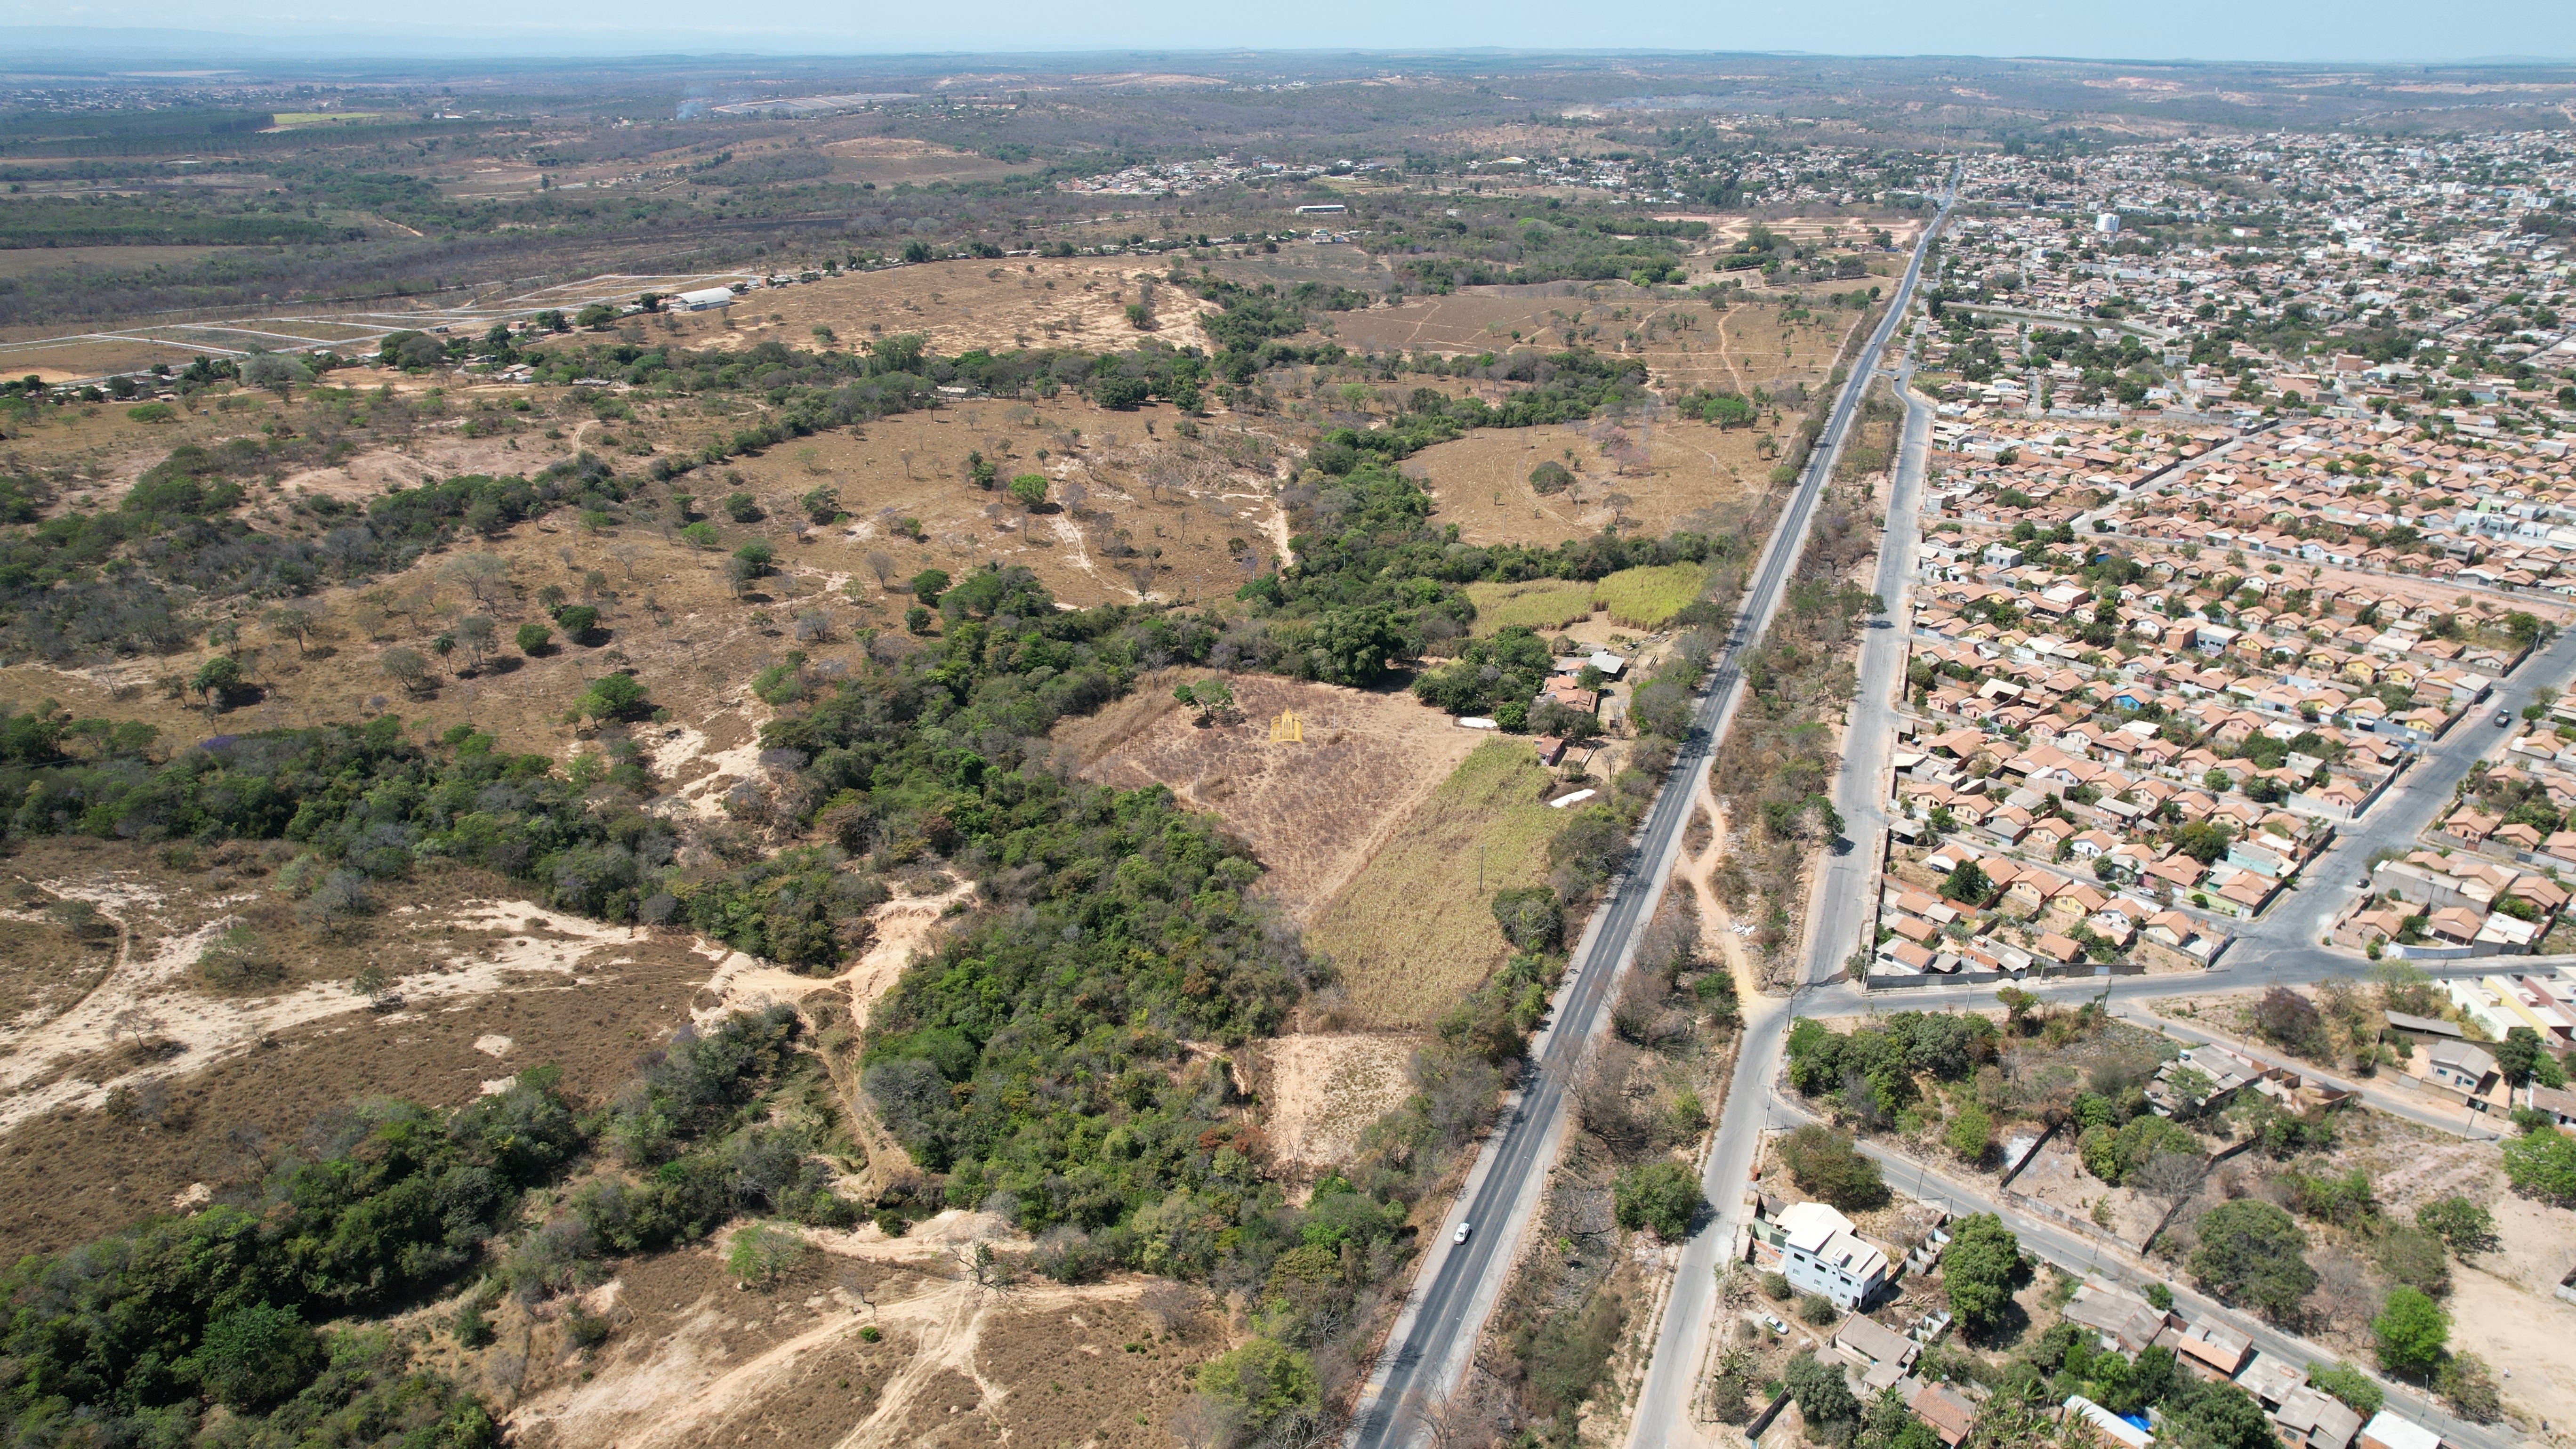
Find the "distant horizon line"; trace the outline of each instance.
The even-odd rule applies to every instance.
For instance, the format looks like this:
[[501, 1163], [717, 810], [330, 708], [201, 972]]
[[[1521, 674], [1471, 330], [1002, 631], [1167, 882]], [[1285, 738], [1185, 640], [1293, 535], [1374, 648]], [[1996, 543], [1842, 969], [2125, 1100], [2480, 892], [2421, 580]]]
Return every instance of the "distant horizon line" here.
[[[1063, 45], [1004, 50], [933, 46], [874, 49], [761, 49], [712, 40], [706, 50], [671, 41], [603, 54], [595, 50], [600, 35], [633, 27], [537, 27], [439, 31], [436, 35], [388, 31], [357, 31], [301, 36], [234, 30], [178, 30], [162, 25], [0, 24], [0, 34], [34, 47], [0, 69], [51, 59], [133, 62], [195, 62], [197, 70], [226, 71], [222, 60], [491, 63], [497, 60], [590, 63], [661, 61], [924, 62], [958, 60], [1065, 60], [1082, 57], [1180, 59], [1324, 59], [1638, 57], [1874, 62], [1945, 61], [2043, 65], [2397, 69], [2576, 66], [2576, 55], [2489, 55], [2413, 59], [2266, 58], [1929, 51], [1837, 52], [1784, 47], [1750, 48], [1506, 45], [1465, 46]], [[251, 54], [215, 56], [185, 49], [210, 40], [230, 42]], [[430, 49], [430, 45], [479, 46], [480, 50]]]

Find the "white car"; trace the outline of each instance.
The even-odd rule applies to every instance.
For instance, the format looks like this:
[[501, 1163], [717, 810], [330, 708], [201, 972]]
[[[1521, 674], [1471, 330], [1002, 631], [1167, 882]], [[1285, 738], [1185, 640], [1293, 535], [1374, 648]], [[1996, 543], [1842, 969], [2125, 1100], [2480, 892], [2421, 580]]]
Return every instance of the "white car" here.
[[1464, 1244], [1468, 1239], [1472, 1230], [1472, 1224], [1463, 1221], [1453, 1233], [1452, 1244]]

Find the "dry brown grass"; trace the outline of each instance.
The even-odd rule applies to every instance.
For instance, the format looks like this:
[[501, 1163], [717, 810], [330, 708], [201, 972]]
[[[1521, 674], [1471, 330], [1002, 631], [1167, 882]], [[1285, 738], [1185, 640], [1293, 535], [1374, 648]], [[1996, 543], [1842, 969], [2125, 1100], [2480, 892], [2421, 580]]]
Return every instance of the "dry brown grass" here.
[[1509, 951], [1489, 908], [1492, 891], [1540, 884], [1546, 876], [1546, 847], [1567, 815], [1540, 802], [1554, 777], [1538, 765], [1526, 740], [1490, 740], [1469, 755], [1317, 917], [1309, 935], [1310, 945], [1332, 957], [1354, 1021], [1376, 1028], [1411, 1028], [1430, 1022], [1480, 984]]
[[1695, 299], [1652, 296], [1621, 283], [1558, 283], [1544, 287], [1468, 289], [1448, 295], [1412, 297], [1394, 306], [1327, 315], [1333, 337], [1351, 348], [1420, 349], [1449, 354], [1509, 351], [1515, 347], [1552, 350], [1578, 346], [1645, 359], [1655, 385], [1684, 391], [1703, 386], [1746, 392], [1757, 386], [1776, 393], [1795, 383], [1821, 385], [1857, 313], [1818, 306], [1809, 320], [1785, 321], [1785, 299], [1765, 299], [1720, 306]]
[[[1618, 439], [1598, 424], [1480, 430], [1413, 455], [1404, 468], [1422, 478], [1440, 506], [1434, 522], [1457, 524], [1466, 542], [1554, 544], [1592, 535], [1614, 522], [1651, 537], [1683, 527], [1722, 532], [1759, 503], [1771, 463], [1757, 455], [1754, 432], [1670, 419], [1669, 414], [1646, 429], [1621, 429]], [[1532, 468], [1554, 459], [1579, 477], [1575, 487], [1552, 495], [1539, 495], [1528, 482]]]
[[[1258, 675], [1228, 676], [1238, 702], [1238, 721], [1201, 727], [1171, 695], [1172, 685], [1204, 677], [1207, 671], [1172, 671], [1145, 679], [1129, 698], [1089, 718], [1066, 722], [1056, 737], [1086, 777], [1124, 788], [1162, 783], [1191, 807], [1212, 811], [1251, 845], [1269, 872], [1264, 883], [1294, 916], [1307, 921], [1359, 871], [1482, 738], [1401, 693], [1369, 692]], [[1303, 719], [1304, 744], [1269, 744], [1270, 723], [1281, 711], [1294, 709]]]
[[[867, 273], [851, 273], [789, 288], [751, 292], [730, 308], [671, 316], [676, 334], [657, 321], [649, 331], [653, 337], [675, 336], [687, 346], [744, 347], [773, 336], [800, 347], [813, 345], [812, 327], [829, 326], [845, 348], [879, 335], [914, 333], [928, 337], [933, 351], [952, 354], [972, 348], [1059, 347], [1115, 350], [1156, 338], [1177, 347], [1209, 345], [1194, 318], [1212, 307], [1161, 281], [1165, 270], [1145, 259], [1103, 258], [938, 261]], [[1154, 278], [1157, 329], [1141, 333], [1128, 322], [1123, 308], [1139, 299], [1138, 279]]]

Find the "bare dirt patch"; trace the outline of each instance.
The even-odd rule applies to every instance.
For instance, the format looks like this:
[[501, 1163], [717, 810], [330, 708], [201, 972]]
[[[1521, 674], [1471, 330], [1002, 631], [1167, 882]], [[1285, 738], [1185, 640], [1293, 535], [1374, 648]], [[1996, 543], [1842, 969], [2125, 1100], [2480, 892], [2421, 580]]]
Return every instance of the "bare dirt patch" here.
[[1266, 1108], [1265, 1127], [1279, 1162], [1322, 1172], [1354, 1157], [1361, 1131], [1382, 1114], [1399, 1106], [1411, 1088], [1406, 1067], [1417, 1042], [1410, 1035], [1296, 1034], [1261, 1044], [1254, 1050], [1256, 1090]]
[[[1125, 789], [1161, 783], [1192, 807], [1214, 812], [1251, 845], [1270, 873], [1266, 884], [1298, 919], [1311, 919], [1322, 903], [1342, 888], [1482, 738], [1400, 693], [1369, 692], [1257, 675], [1229, 676], [1237, 701], [1236, 719], [1203, 727], [1171, 695], [1172, 684], [1200, 676], [1175, 672], [1142, 682], [1126, 700], [1060, 728], [1057, 738], [1085, 777]], [[1272, 744], [1271, 725], [1286, 710], [1301, 717], [1303, 744]]]
[[824, 144], [818, 150], [844, 164], [835, 168], [836, 174], [845, 168], [882, 187], [902, 183], [922, 184], [993, 179], [1028, 169], [974, 153], [919, 140], [896, 137], [863, 137]]
[[[1726, 430], [1665, 415], [1650, 425], [1618, 427], [1599, 424], [1480, 430], [1417, 453], [1404, 467], [1422, 479], [1439, 504], [1438, 521], [1457, 525], [1465, 542], [1555, 544], [1590, 536], [1613, 524], [1650, 537], [1683, 528], [1704, 532], [1727, 531], [1767, 493], [1769, 461], [1757, 455], [1755, 434], [1749, 429]], [[1534, 467], [1555, 460], [1577, 476], [1572, 488], [1542, 496], [1529, 483]]]
[[[814, 327], [828, 327], [844, 347], [875, 336], [911, 333], [927, 337], [933, 350], [950, 356], [975, 348], [1068, 346], [1116, 351], [1149, 340], [1208, 349], [1208, 340], [1195, 319], [1215, 307], [1161, 281], [1163, 268], [1123, 258], [1015, 259], [942, 261], [828, 278], [792, 288], [749, 294], [729, 308], [673, 317], [678, 336], [691, 346], [748, 346], [773, 335], [796, 346], [812, 346]], [[1139, 281], [1153, 278], [1155, 328], [1142, 331], [1131, 323], [1124, 308], [1143, 299]]]

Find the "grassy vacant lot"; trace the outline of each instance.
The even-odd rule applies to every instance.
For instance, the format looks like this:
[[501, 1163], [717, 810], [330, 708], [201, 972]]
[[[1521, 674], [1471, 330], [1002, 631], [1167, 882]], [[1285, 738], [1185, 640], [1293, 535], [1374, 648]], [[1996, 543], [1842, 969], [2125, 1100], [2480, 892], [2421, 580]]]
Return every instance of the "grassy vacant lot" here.
[[1488, 636], [1514, 625], [1549, 631], [1588, 618], [1594, 609], [1592, 589], [1579, 581], [1539, 580], [1516, 583], [1479, 582], [1468, 585], [1466, 590], [1478, 611], [1473, 630], [1477, 636]]
[[1523, 740], [1495, 740], [1471, 753], [1393, 838], [1321, 913], [1309, 933], [1310, 946], [1333, 956], [1357, 1024], [1396, 1029], [1426, 1024], [1480, 983], [1508, 951], [1488, 904], [1493, 891], [1539, 884], [1545, 878], [1547, 846], [1567, 815], [1540, 802], [1550, 778]]
[[1618, 571], [1590, 585], [1551, 579], [1510, 583], [1480, 582], [1466, 587], [1478, 611], [1472, 632], [1485, 637], [1515, 625], [1550, 631], [1585, 620], [1598, 610], [1606, 610], [1614, 624], [1641, 629], [1658, 629], [1679, 610], [1704, 595], [1708, 571], [1703, 565], [1681, 563]]
[[1614, 572], [1594, 585], [1593, 601], [1608, 612], [1614, 623], [1645, 629], [1659, 628], [1675, 614], [1701, 596], [1705, 590], [1708, 571], [1702, 564], [1677, 563], [1668, 565], [1636, 568]]

